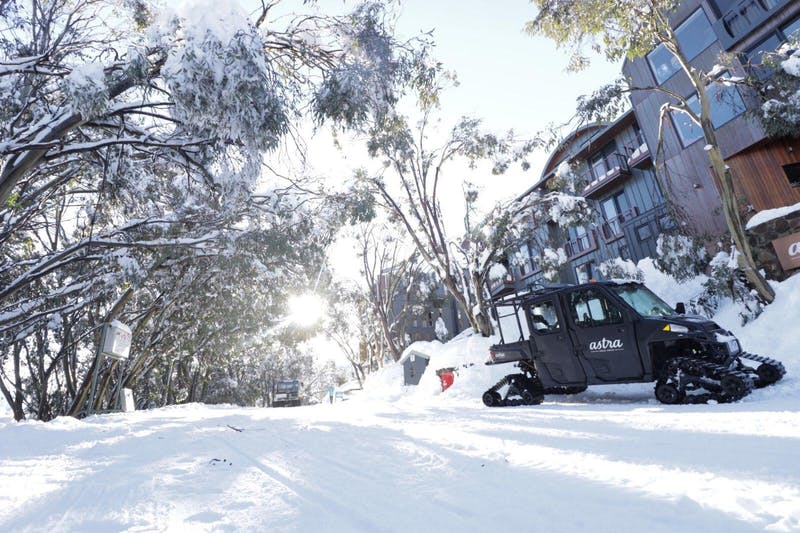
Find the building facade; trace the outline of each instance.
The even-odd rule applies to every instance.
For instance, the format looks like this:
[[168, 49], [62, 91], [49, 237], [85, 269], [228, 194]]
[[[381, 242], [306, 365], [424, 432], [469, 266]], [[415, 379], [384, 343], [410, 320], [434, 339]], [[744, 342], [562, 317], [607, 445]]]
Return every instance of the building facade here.
[[[569, 262], [561, 271], [561, 282], [572, 283], [603, 277], [596, 269], [600, 263], [617, 257], [636, 261], [655, 254], [658, 235], [680, 228], [713, 242], [727, 232], [718, 185], [713, 175], [701, 130], [682, 113], [671, 111], [661, 125], [662, 105], [675, 102], [664, 92], [650, 89], [631, 92], [632, 109], [611, 124], [588, 125], [571, 133], [551, 155], [537, 184], [525, 193], [545, 189], [564, 160], [577, 167], [584, 177], [582, 194], [593, 204], [598, 217], [585, 227], [570, 228], [567, 235], [557, 228], [537, 229], [548, 232], [551, 245], [564, 248]], [[706, 88], [712, 97], [711, 114], [719, 147], [732, 173], [737, 198], [744, 221], [758, 211], [793, 205], [800, 202], [800, 139], [768, 139], [759, 124], [746, 112], [758, 105], [754, 95], [724, 79], [748, 74], [765, 78], [771, 72], [761, 64], [761, 52], [774, 50], [800, 30], [800, 0], [689, 0], [682, 2], [670, 18], [683, 51], [692, 65], [706, 72], [718, 71], [721, 54], [733, 54], [733, 64]], [[692, 84], [670, 52], [660, 45], [644, 57], [626, 61], [621, 70], [632, 88], [658, 87], [687, 98], [690, 108], [699, 113], [699, 105]], [[490, 285], [490, 293], [494, 296], [543, 282], [535, 258], [540, 254], [531, 241], [520, 245], [519, 254], [524, 261], [508, 264], [509, 276]], [[763, 265], [770, 254], [763, 248], [755, 251]]]
[[656, 175], [650, 150], [632, 110], [628, 111], [612, 123], [588, 125], [573, 131], [550, 156], [536, 185], [524, 193], [520, 198], [535, 191], [548, 191], [552, 181], [557, 179], [557, 170], [565, 161], [578, 175], [576, 194], [584, 196], [593, 208], [594, 216], [583, 225], [566, 229], [549, 224], [547, 228], [534, 228], [534, 231], [547, 232], [547, 237], [521, 243], [514, 260], [508, 263], [509, 276], [504, 280], [498, 280], [489, 288], [493, 296], [545, 282], [538, 260], [541, 243], [546, 240], [550, 248], [563, 248], [568, 262], [560, 271], [560, 282], [577, 283], [603, 278], [597, 267], [608, 259], [619, 258], [635, 262], [655, 254], [657, 235], [675, 228], [674, 218], [669, 211], [662, 188]]
[[[724, 84], [725, 77], [751, 75], [767, 77], [770, 71], [761, 65], [761, 52], [774, 50], [800, 29], [800, 0], [688, 0], [681, 3], [671, 19], [682, 49], [692, 65], [705, 72], [713, 72], [723, 53], [734, 54], [734, 64], [706, 88], [712, 97], [711, 109], [712, 121], [722, 154], [731, 170], [735, 189], [743, 215], [800, 202], [800, 142], [795, 139], [771, 140], [766, 138], [762, 129], [745, 111], [757, 105], [753, 95], [733, 84]], [[658, 170], [676, 203], [684, 207], [687, 221], [698, 232], [712, 239], [726, 231], [717, 184], [714, 180], [700, 129], [681, 113], [672, 111], [662, 129], [662, 152], [657, 159], [665, 164]], [[646, 56], [625, 62], [622, 70], [632, 87], [661, 87], [687, 98], [695, 111], [699, 110], [694, 88], [671, 54], [661, 44]], [[644, 90], [632, 92], [631, 103], [644, 138], [651, 147], [658, 143], [660, 108], [671, 99], [660, 91]]]

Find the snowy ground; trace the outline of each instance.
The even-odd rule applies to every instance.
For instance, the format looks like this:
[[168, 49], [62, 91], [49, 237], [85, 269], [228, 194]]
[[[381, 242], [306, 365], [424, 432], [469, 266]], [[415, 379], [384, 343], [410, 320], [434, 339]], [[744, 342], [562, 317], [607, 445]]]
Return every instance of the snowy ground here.
[[[440, 394], [435, 377], [426, 375], [418, 388], [402, 388], [399, 369], [389, 369], [372, 379], [362, 394], [340, 404], [283, 409], [252, 409], [191, 405], [141, 412], [90, 417], [81, 421], [62, 417], [51, 423], [0, 421], [0, 531], [118, 531], [123, 530], [268, 531], [800, 531], [800, 328], [796, 327], [800, 300], [800, 275], [779, 286], [778, 300], [755, 323], [736, 329], [732, 308], [721, 311], [748, 350], [784, 360], [789, 374], [775, 387], [758, 390], [737, 404], [664, 406], [652, 398], [652, 385], [594, 388], [575, 396], [549, 396], [542, 406], [491, 409], [481, 406], [480, 393], [511, 367], [462, 366], [452, 388]], [[431, 365], [484, 358], [488, 340], [471, 337], [428, 349], [437, 353]]]

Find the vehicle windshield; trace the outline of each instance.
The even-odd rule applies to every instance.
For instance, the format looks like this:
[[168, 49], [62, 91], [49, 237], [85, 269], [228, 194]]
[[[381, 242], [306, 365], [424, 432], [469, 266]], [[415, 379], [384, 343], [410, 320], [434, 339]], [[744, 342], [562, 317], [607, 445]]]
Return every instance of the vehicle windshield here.
[[675, 314], [675, 311], [666, 303], [651, 291], [642, 285], [632, 285], [611, 286], [612, 290], [618, 294], [621, 298], [643, 316], [670, 316]]
[[276, 387], [276, 391], [281, 393], [294, 391], [297, 387], [297, 382], [278, 382]]

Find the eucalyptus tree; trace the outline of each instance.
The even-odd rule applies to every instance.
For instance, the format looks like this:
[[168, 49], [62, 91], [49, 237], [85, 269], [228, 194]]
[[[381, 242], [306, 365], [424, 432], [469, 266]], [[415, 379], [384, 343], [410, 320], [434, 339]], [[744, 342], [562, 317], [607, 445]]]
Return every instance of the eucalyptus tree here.
[[[43, 418], [80, 410], [98, 324], [118, 315], [139, 329], [151, 355], [142, 362], [136, 356], [123, 381], [134, 385], [139, 369], [162, 368], [168, 351], [178, 358], [237, 344], [221, 320], [232, 321], [238, 306], [259, 300], [245, 297], [265, 287], [268, 297], [260, 322], [276, 321], [281, 290], [299, 282], [319, 262], [318, 254], [291, 254], [294, 249], [318, 250], [327, 242], [331, 224], [310, 222], [314, 213], [294, 189], [263, 179], [263, 165], [280, 146], [291, 150], [300, 144], [298, 123], [308, 117], [347, 128], [386, 114], [399, 97], [424, 46], [395, 41], [382, 1], [365, 2], [348, 15], [330, 16], [314, 13], [277, 17], [278, 1], [264, 2], [250, 15], [224, 2], [213, 12], [198, 9], [181, 15], [156, 9], [157, 2], [97, 0], [10, 0], [0, 3], [0, 337], [0, 361], [20, 370], [0, 377], [0, 389], [19, 417], [26, 412]], [[239, 299], [220, 297], [229, 285]], [[251, 326], [257, 310], [251, 305], [246, 315]], [[346, 217], [338, 215], [324, 219], [338, 224]], [[212, 314], [219, 322], [199, 323]], [[206, 298], [202, 287], [214, 288]]]

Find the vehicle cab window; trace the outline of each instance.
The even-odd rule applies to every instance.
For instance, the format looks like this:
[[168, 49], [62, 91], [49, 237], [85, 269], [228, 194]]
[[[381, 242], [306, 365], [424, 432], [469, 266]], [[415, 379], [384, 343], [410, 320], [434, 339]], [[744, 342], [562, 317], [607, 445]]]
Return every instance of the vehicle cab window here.
[[561, 328], [556, 308], [552, 300], [547, 300], [534, 303], [530, 308], [530, 315], [533, 331], [539, 335], [552, 333], [560, 330]]
[[576, 326], [581, 327], [591, 327], [602, 326], [621, 323], [623, 319], [621, 310], [603, 294], [601, 290], [593, 288], [582, 289], [576, 290], [569, 294], [569, 307], [572, 318]]

